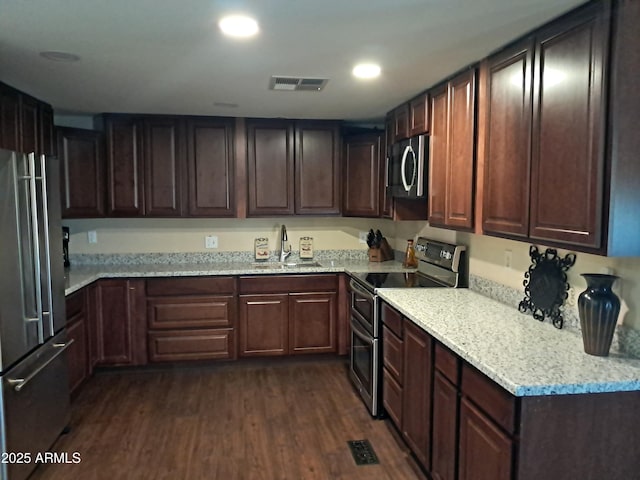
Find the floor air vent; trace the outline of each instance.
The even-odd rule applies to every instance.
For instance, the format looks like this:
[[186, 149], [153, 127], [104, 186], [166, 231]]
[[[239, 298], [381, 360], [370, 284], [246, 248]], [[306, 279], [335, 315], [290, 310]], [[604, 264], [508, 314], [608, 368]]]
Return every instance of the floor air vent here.
[[366, 440], [353, 440], [347, 442], [350, 449], [356, 465], [368, 465], [379, 464], [378, 458], [373, 449], [369, 441], [365, 439]]
[[322, 78], [309, 78], [285, 76], [272, 76], [270, 80], [269, 89], [283, 91], [322, 91], [328, 82], [328, 79]]

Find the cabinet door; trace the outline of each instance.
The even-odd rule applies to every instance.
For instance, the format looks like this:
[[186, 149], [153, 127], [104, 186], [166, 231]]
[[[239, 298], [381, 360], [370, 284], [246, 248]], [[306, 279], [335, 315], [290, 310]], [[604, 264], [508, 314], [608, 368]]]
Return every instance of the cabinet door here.
[[296, 155], [295, 160], [295, 213], [304, 215], [319, 214], [328, 215], [340, 213], [340, 149], [339, 145], [340, 137], [338, 125], [333, 122], [297, 122], [295, 132]]
[[264, 356], [285, 355], [288, 351], [288, 294], [274, 294], [272, 295], [241, 295], [239, 299], [240, 314], [239, 316], [240, 356]]
[[604, 104], [606, 99], [604, 76], [607, 63], [608, 25], [600, 13], [602, 6], [599, 1], [591, 9], [557, 23], [540, 33], [537, 38], [534, 78], [534, 113], [531, 200], [530, 238], [556, 241], [596, 248], [602, 245], [602, 203], [604, 182], [605, 120]]
[[330, 353], [336, 351], [336, 343], [337, 293], [291, 293], [289, 297], [289, 354]]
[[431, 405], [432, 399], [433, 352], [432, 339], [428, 334], [407, 320], [404, 326], [404, 370], [403, 393], [402, 428], [404, 438], [418, 459], [425, 468], [429, 468], [430, 462]]
[[428, 218], [430, 225], [445, 226], [446, 193], [448, 152], [449, 145], [448, 134], [449, 129], [448, 120], [448, 103], [447, 86], [444, 85], [430, 92], [431, 102], [431, 130], [429, 156], [429, 187]]
[[380, 203], [379, 199], [380, 185], [380, 165], [381, 135], [359, 135], [345, 139], [343, 156], [344, 168], [344, 205], [343, 216], [376, 217], [380, 215]]
[[409, 137], [409, 104], [404, 104], [394, 109], [394, 143]]
[[473, 206], [475, 151], [475, 70], [469, 70], [452, 80], [449, 84], [449, 139], [448, 158], [446, 170], [446, 204], [445, 209], [446, 215], [445, 224], [450, 227], [470, 229], [473, 225]]
[[424, 94], [412, 100], [409, 104], [409, 136], [412, 136], [429, 133], [429, 102], [427, 94]]
[[182, 189], [184, 153], [181, 142], [180, 121], [170, 118], [144, 119], [144, 129], [143, 146], [144, 154], [145, 216], [175, 217], [182, 216]]
[[144, 215], [143, 180], [142, 158], [140, 153], [141, 143], [141, 126], [133, 117], [107, 117], [106, 122], [107, 156], [108, 196], [108, 215], [115, 217], [132, 217]]
[[248, 216], [275, 215], [290, 215], [295, 213], [294, 196], [294, 151], [293, 147], [294, 135], [292, 123], [284, 121], [251, 120], [247, 122], [248, 192]]
[[0, 83], [0, 148], [17, 151], [20, 150], [20, 94], [16, 91], [5, 85]]
[[383, 405], [386, 412], [398, 429], [402, 429], [403, 413], [403, 389], [386, 367], [383, 370], [383, 383], [382, 387], [383, 391]]
[[380, 186], [380, 202], [381, 216], [384, 218], [388, 218], [392, 219], [394, 214], [393, 209], [394, 204], [393, 197], [387, 194], [386, 186], [389, 184], [389, 173], [390, 151], [392, 145], [394, 141], [393, 132], [393, 116], [388, 114], [385, 121], [385, 134], [384, 141], [381, 145]]
[[434, 377], [433, 398], [433, 413], [432, 462], [431, 473], [434, 480], [456, 480], [457, 456], [458, 409], [459, 405], [458, 390], [437, 370]]
[[58, 152], [60, 160], [61, 176], [62, 214], [63, 218], [98, 217], [104, 216], [105, 211], [104, 172], [102, 157], [102, 148], [100, 132], [88, 130], [69, 128], [57, 128], [58, 142]]
[[188, 205], [188, 216], [229, 217], [235, 216], [234, 167], [233, 125], [232, 119], [189, 119], [187, 125]]
[[20, 97], [20, 116], [21, 146], [19, 150], [26, 153], [35, 152], [39, 152], [39, 130], [38, 107], [39, 102], [35, 99], [23, 94]]
[[464, 397], [461, 402], [460, 418], [459, 463], [459, 480], [511, 480], [513, 448], [512, 440], [478, 410]]
[[40, 153], [47, 155], [57, 155], [54, 127], [54, 114], [51, 106], [43, 103], [39, 103], [38, 108], [39, 128], [38, 126], [39, 134], [39, 140], [38, 144]]
[[89, 375], [89, 356], [88, 345], [87, 324], [85, 316], [82, 315], [69, 320], [67, 327], [67, 340], [74, 340], [67, 351], [67, 355], [69, 367], [69, 383], [70, 393], [73, 394], [86, 379]]
[[141, 298], [144, 294], [144, 281], [115, 280], [102, 280], [97, 284], [98, 308], [97, 314], [98, 363], [102, 365], [132, 365], [145, 363], [146, 355], [145, 335], [141, 335], [141, 328], [144, 324], [139, 317], [138, 309], [143, 308]]
[[531, 153], [531, 110], [533, 45], [532, 40], [527, 40], [489, 59], [488, 64], [487, 93], [488, 91], [485, 148], [483, 194], [483, 232], [488, 233], [499, 233], [526, 238], [529, 228], [529, 200]]

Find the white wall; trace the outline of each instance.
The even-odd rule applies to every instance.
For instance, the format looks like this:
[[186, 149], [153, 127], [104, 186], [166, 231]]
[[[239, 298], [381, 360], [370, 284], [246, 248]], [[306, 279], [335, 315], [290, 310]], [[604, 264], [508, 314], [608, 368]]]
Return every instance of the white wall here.
[[[341, 249], [367, 249], [366, 244], [360, 243], [358, 235], [360, 231], [367, 231], [371, 228], [381, 230], [392, 242], [395, 237], [395, 226], [390, 220], [331, 217], [318, 218], [306, 217], [288, 217], [284, 218], [254, 219], [106, 219], [68, 220], [62, 222], [71, 229], [70, 254], [89, 253], [144, 253], [253, 251], [255, 237], [269, 237], [270, 250], [278, 250], [280, 227], [284, 222], [287, 228], [289, 240], [294, 250], [299, 250], [299, 237], [310, 236], [314, 238], [314, 250]], [[214, 250], [206, 250], [204, 241], [206, 235], [218, 235], [219, 248]], [[98, 243], [89, 245], [87, 235], [88, 230], [96, 230]]]

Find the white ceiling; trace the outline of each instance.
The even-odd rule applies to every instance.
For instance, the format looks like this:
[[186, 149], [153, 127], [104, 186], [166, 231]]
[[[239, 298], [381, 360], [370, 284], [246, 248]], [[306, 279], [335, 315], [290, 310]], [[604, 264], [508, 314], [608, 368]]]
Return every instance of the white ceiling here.
[[[52, 104], [57, 111], [96, 113], [115, 112], [367, 120], [383, 118], [385, 112], [520, 35], [583, 2], [575, 0], [170, 0], [0, 0], [0, 80]], [[224, 13], [249, 12], [258, 19], [261, 30], [256, 39], [237, 41], [221, 36], [216, 22]], [[268, 90], [269, 78], [273, 75], [327, 77], [331, 80], [322, 92], [285, 92]], [[382, 65], [382, 76], [376, 80], [360, 81], [350, 76], [354, 63], [364, 60], [376, 61]], [[53, 62], [39, 57], [40, 51], [63, 51], [81, 56], [78, 63]], [[237, 104], [237, 107], [215, 106], [215, 102]]]

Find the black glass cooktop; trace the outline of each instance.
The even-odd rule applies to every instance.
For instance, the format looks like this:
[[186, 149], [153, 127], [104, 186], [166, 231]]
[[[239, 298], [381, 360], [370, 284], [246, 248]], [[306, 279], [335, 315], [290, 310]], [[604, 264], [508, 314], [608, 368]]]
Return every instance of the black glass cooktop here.
[[403, 273], [401, 272], [393, 272], [389, 273], [356, 273], [351, 275], [356, 278], [361, 282], [372, 288], [426, 288], [443, 287], [446, 286], [430, 278], [418, 273], [410, 272]]

